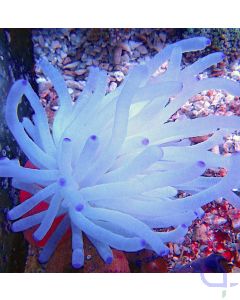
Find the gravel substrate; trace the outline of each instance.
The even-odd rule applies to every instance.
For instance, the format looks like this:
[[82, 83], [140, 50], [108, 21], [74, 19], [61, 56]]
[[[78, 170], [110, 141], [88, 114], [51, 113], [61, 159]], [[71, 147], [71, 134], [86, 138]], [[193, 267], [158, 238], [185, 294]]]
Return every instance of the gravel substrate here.
[[[128, 72], [129, 66], [147, 60], [163, 48], [168, 43], [181, 38], [178, 30], [160, 29], [45, 29], [41, 30], [33, 30], [33, 39], [35, 56], [36, 60], [44, 56], [60, 69], [67, 83], [69, 91], [75, 101], [85, 86], [90, 66], [97, 66], [108, 71], [109, 77], [108, 91], [113, 91], [124, 79]], [[236, 272], [240, 266], [239, 248], [240, 224], [240, 210], [234, 209], [224, 198], [205, 206], [205, 215], [202, 219], [194, 222], [185, 238], [183, 244], [169, 244], [171, 250], [168, 256], [163, 258], [167, 264], [166, 271], [170, 272], [179, 266], [189, 263], [198, 258], [207, 256], [212, 253], [218, 253], [225, 257], [227, 261], [232, 263], [232, 271]], [[240, 115], [240, 99], [217, 90], [210, 90], [196, 95], [188, 101], [177, 113], [172, 116], [172, 121], [181, 118], [194, 118], [212, 114], [219, 115]], [[240, 58], [239, 52], [235, 55], [228, 57], [222, 62], [203, 73], [200, 77], [227, 77], [240, 82]], [[42, 75], [41, 70], [36, 68], [37, 79], [41, 100], [47, 111], [50, 123], [58, 107], [57, 102], [57, 96], [50, 81]], [[231, 152], [240, 151], [240, 132], [236, 132], [226, 137], [224, 143], [218, 147], [214, 147], [212, 151], [226, 155]], [[209, 174], [217, 176], [224, 176], [226, 172], [223, 168], [216, 170], [208, 170]], [[183, 62], [187, 65], [195, 59], [196, 54], [188, 54], [184, 56]], [[196, 137], [191, 139], [191, 143], [199, 143], [208, 137]], [[132, 267], [131, 271], [150, 271], [146, 267], [138, 270]], [[168, 66], [165, 64], [160, 67], [159, 72], [164, 72]], [[237, 38], [236, 30], [233, 37]], [[184, 31], [185, 38], [188, 31]], [[185, 197], [184, 193], [178, 196]]]

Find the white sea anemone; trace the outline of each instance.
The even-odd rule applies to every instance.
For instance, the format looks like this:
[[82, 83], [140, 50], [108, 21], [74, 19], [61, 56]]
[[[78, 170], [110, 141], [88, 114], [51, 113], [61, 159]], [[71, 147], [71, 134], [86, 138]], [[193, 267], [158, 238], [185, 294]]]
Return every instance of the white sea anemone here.
[[[211, 43], [204, 36], [181, 41], [168, 46], [146, 63], [132, 68], [122, 84], [113, 92], [106, 95], [107, 81], [107, 72], [91, 67], [85, 89], [74, 104], [59, 72], [43, 58], [39, 64], [46, 76], [50, 78], [58, 94], [60, 107], [57, 112], [51, 130], [44, 110], [37, 96], [27, 81], [21, 80], [14, 83], [8, 95], [6, 107], [6, 119], [8, 126], [22, 150], [28, 158], [38, 169], [30, 169], [20, 166], [17, 160], [0, 159], [0, 177], [12, 177], [13, 186], [31, 193], [32, 197], [9, 211], [8, 218], [15, 221], [12, 226], [13, 231], [21, 231], [40, 224], [34, 234], [36, 240], [43, 239], [57, 216], [64, 215], [63, 219], [42, 250], [39, 259], [42, 263], [48, 261], [59, 241], [70, 226], [72, 230], [72, 265], [77, 268], [84, 265], [84, 256], [82, 232], [86, 234], [106, 263], [110, 263], [113, 257], [111, 248], [127, 251], [135, 251], [145, 248], [154, 250], [160, 256], [168, 253], [167, 242], [178, 242], [184, 237], [192, 221], [203, 214], [202, 206], [219, 197], [225, 197], [234, 205], [240, 208], [240, 200], [232, 190], [240, 185], [240, 158], [239, 154], [225, 157], [209, 151], [213, 146], [221, 143], [225, 135], [240, 127], [240, 119], [235, 116], [228, 117], [212, 116], [173, 122], [169, 122], [169, 118], [191, 97], [203, 90], [212, 89], [222, 89], [234, 95], [240, 95], [240, 85], [232, 80], [220, 78], [197, 79], [197, 75], [223, 59], [223, 53], [217, 52], [206, 56], [181, 70], [182, 53], [203, 49]], [[35, 113], [31, 118], [24, 118], [20, 123], [17, 112], [19, 103], [24, 94], [27, 98]], [[224, 178], [203, 177], [206, 168], [224, 167], [229, 170]], [[43, 200], [49, 204], [48, 210], [26, 217], [22, 217]], [[207, 141], [191, 146], [188, 137], [212, 134]], [[164, 61], [169, 61], [167, 72], [159, 76], [152, 76]], [[176, 198], [179, 189], [188, 192], [192, 195], [182, 199]], [[171, 227], [175, 227], [171, 231], [159, 232], [155, 229]]]

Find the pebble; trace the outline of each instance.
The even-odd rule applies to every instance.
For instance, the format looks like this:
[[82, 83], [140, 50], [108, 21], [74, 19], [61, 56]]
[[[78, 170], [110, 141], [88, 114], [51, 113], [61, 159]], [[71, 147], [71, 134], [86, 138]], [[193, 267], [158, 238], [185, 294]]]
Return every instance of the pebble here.
[[74, 90], [72, 88], [68, 88], [68, 91], [71, 96], [74, 92]]
[[126, 52], [123, 56], [122, 54], [121, 60], [123, 64], [128, 63], [130, 60], [130, 58], [128, 54]]
[[195, 144], [197, 144], [205, 141], [208, 140], [209, 136], [207, 135], [203, 135], [205, 136], [199, 136], [190, 138], [191, 142]]
[[122, 48], [120, 47], [116, 47], [114, 51], [113, 60], [114, 65], [119, 65], [121, 62]]
[[226, 220], [225, 218], [216, 216], [214, 219], [213, 224], [216, 225], [220, 225], [218, 226], [225, 224], [227, 222], [227, 218]]
[[234, 148], [236, 152], [240, 152], [240, 142], [235, 142], [234, 144]]
[[240, 228], [240, 210], [236, 209], [233, 209], [229, 211], [228, 214], [229, 218], [231, 219], [233, 228], [236, 229]]
[[70, 35], [70, 40], [72, 44], [76, 44], [77, 42], [77, 35], [73, 33], [73, 34]]
[[86, 63], [87, 66], [89, 66], [93, 65], [93, 60], [91, 59], [87, 59], [85, 63]]
[[207, 236], [208, 227], [204, 224], [200, 224], [202, 225], [197, 226], [194, 231], [193, 240], [194, 241], [201, 241], [205, 242], [208, 241], [208, 234]]
[[63, 66], [63, 69], [72, 69], [76, 68], [79, 64], [79, 62], [77, 61], [75, 62], [73, 62]]
[[228, 104], [232, 102], [233, 100], [234, 102], [234, 96], [229, 94], [229, 96], [228, 94], [225, 98], [225, 103]]
[[117, 87], [117, 83], [115, 82], [111, 82], [108, 89], [108, 92], [110, 92], [114, 91]]
[[43, 48], [45, 47], [45, 41], [42, 35], [41, 34], [38, 38], [39, 45]]
[[140, 57], [140, 53], [136, 48], [133, 52], [133, 54], [132, 58], [135, 59], [136, 59]]
[[235, 229], [239, 229], [240, 227], [240, 219], [237, 219], [232, 222], [234, 230]]
[[79, 69], [74, 71], [75, 75], [76, 75], [80, 76], [86, 73], [87, 71], [87, 69]]
[[174, 253], [177, 255], [180, 255], [181, 252], [179, 246], [176, 244], [174, 244], [173, 249], [174, 249]]
[[131, 50], [133, 50], [140, 46], [141, 44], [142, 46], [142, 42], [129, 41], [129, 43], [128, 43], [130, 47]]
[[87, 62], [86, 61], [88, 58], [87, 54], [85, 53], [83, 53], [81, 57], [81, 61], [83, 62]]
[[84, 86], [80, 83], [72, 80], [67, 80], [66, 82], [68, 87], [74, 89], [83, 90]]
[[75, 75], [75, 71], [73, 70], [65, 69], [63, 75], [67, 77], [64, 78], [72, 79]]
[[225, 113], [225, 116], [230, 116], [234, 115], [234, 112], [228, 111]]
[[36, 80], [37, 83], [39, 84], [43, 84], [47, 82], [47, 79], [43, 77], [38, 77]]
[[160, 40], [164, 43], [165, 43], [167, 38], [167, 34], [163, 32], [162, 31], [159, 35]]
[[121, 49], [126, 51], [130, 53], [131, 53], [131, 49], [128, 42], [125, 42], [121, 43], [117, 46], [119, 47], [123, 48]]
[[201, 253], [202, 252], [206, 250], [208, 247], [207, 245], [201, 245], [200, 248]]
[[124, 76], [123, 72], [119, 71], [115, 71], [117, 72], [114, 72], [114, 75], [117, 81], [120, 82], [125, 78], [125, 74]]
[[231, 74], [231, 76], [233, 79], [240, 80], [240, 72], [236, 70], [237, 71], [233, 71]]
[[[70, 56], [69, 58], [68, 56], [64, 58], [62, 62], [63, 65], [66, 65], [70, 63], [71, 61]], [[63, 66], [63, 68], [64, 68], [64, 67]]]
[[60, 51], [60, 56], [62, 59], [63, 60], [67, 57], [67, 53], [63, 51]]
[[101, 63], [99, 66], [100, 68], [105, 70], [109, 70], [110, 64], [106, 63]]
[[51, 43], [51, 47], [54, 51], [55, 50], [62, 47], [61, 46], [61, 45], [59, 41], [56, 40]]
[[220, 154], [220, 152], [219, 145], [215, 145], [212, 149], [211, 151], [215, 154]]
[[157, 51], [158, 52], [159, 52], [164, 48], [164, 44], [161, 42], [159, 42], [153, 45], [153, 49]]
[[233, 140], [236, 142], [240, 142], [240, 136], [238, 135], [233, 135]]
[[51, 110], [56, 111], [59, 109], [59, 106], [55, 105], [56, 106], [51, 106]]
[[63, 76], [65, 81], [70, 80], [72, 80], [72, 78], [71, 74], [66, 73], [64, 72]]
[[52, 88], [53, 86], [51, 82], [49, 81], [45, 81], [47, 82], [40, 82], [39, 85], [39, 93], [41, 93]]
[[235, 152], [234, 145], [232, 141], [230, 140], [226, 141], [223, 145], [223, 148], [226, 153], [231, 153]]
[[141, 46], [137, 47], [137, 49], [141, 55], [144, 55], [148, 53], [148, 52], [147, 48], [143, 45], [139, 45]]

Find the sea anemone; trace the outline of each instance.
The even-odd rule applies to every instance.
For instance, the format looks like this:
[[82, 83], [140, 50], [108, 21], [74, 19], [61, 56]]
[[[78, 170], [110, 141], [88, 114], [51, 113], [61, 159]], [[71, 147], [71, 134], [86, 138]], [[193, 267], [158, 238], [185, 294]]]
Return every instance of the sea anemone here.
[[[17, 232], [39, 225], [33, 235], [35, 240], [41, 240], [46, 236], [56, 217], [63, 216], [62, 220], [41, 251], [39, 258], [40, 262], [47, 262], [66, 231], [71, 227], [72, 235], [72, 264], [76, 269], [84, 265], [84, 254], [82, 233], [86, 234], [106, 263], [111, 263], [113, 256], [111, 248], [127, 251], [136, 251], [146, 248], [154, 251], [161, 257], [169, 252], [166, 242], [181, 242], [195, 218], [200, 218], [204, 212], [201, 207], [219, 197], [225, 197], [235, 206], [240, 208], [240, 200], [234, 191], [240, 184], [240, 154], [225, 156], [213, 153], [211, 149], [222, 142], [225, 135], [240, 128], [240, 117], [207, 116], [195, 119], [178, 120], [174, 122], [169, 118], [190, 98], [203, 90], [214, 89], [221, 89], [233, 95], [240, 95], [240, 84], [225, 78], [210, 78], [199, 80], [198, 74], [224, 59], [224, 54], [220, 52], [209, 54], [183, 69], [181, 65], [182, 53], [201, 50], [210, 44], [210, 40], [203, 37], [196, 37], [180, 41], [167, 46], [150, 60], [142, 64], [133, 66], [122, 84], [113, 92], [106, 94], [108, 73], [97, 68], [90, 68], [85, 88], [74, 104], [61, 75], [46, 59], [40, 60], [39, 65], [52, 82], [59, 97], [60, 106], [50, 129], [47, 117], [38, 97], [27, 80], [19, 80], [14, 83], [7, 98], [6, 107], [6, 119], [8, 126], [22, 150], [37, 169], [30, 169], [20, 166], [18, 160], [2, 157], [0, 161], [0, 177], [12, 177], [12, 185], [16, 188], [30, 192], [33, 196], [8, 212], [8, 218], [15, 221], [12, 225], [12, 231]], [[19, 120], [17, 108], [24, 94], [34, 110], [33, 117]], [[229, 171], [224, 178], [204, 177], [205, 169], [223, 167]], [[49, 204], [47, 210], [31, 215], [25, 215], [43, 201]], [[208, 134], [209, 138], [205, 141], [192, 146], [188, 138]], [[158, 76], [157, 69], [168, 60], [167, 72]], [[179, 199], [177, 195], [179, 190], [187, 192], [189, 196]]]

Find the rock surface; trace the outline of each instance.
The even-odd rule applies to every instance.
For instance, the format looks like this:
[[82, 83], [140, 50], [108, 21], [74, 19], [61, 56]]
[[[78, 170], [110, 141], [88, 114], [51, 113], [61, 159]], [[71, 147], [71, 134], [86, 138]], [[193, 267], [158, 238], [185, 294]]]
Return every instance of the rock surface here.
[[[21, 153], [10, 132], [6, 126], [4, 114], [4, 109], [8, 92], [15, 79], [26, 78], [33, 84], [33, 66], [34, 62], [33, 55], [30, 30], [11, 29], [7, 31], [1, 29], [0, 32], [0, 156], [6, 156], [10, 158], [18, 158], [22, 161], [25, 159]], [[0, 178], [0, 183], [0, 245], [0, 272], [23, 272], [27, 253], [27, 244], [23, 238], [23, 234], [12, 234], [10, 230], [10, 225], [5, 217], [8, 210], [10, 208], [18, 202], [18, 196], [16, 191], [9, 185], [9, 180]], [[28, 115], [32, 113], [27, 103], [23, 101], [19, 110], [19, 115]]]

